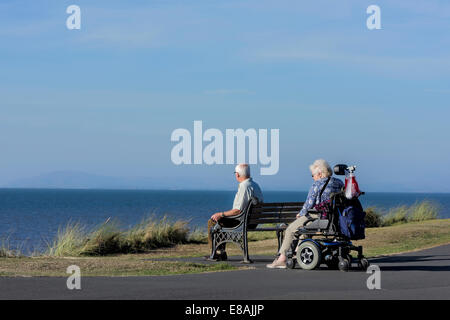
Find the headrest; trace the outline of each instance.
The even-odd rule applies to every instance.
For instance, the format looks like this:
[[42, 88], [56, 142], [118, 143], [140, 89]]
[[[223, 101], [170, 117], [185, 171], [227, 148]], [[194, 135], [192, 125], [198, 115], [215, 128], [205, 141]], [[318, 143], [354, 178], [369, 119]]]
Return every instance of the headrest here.
[[338, 164], [334, 166], [333, 170], [336, 175], [345, 175], [346, 169], [347, 171], [348, 166], [344, 164]]

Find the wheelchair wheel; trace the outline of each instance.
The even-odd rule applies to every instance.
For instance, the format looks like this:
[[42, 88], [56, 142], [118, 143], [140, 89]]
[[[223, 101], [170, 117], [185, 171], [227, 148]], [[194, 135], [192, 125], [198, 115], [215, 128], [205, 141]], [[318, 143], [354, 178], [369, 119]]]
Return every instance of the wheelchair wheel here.
[[318, 246], [314, 242], [310, 241], [305, 241], [307, 242], [302, 242], [299, 246], [297, 250], [296, 256], [297, 258], [297, 262], [302, 269], [309, 270], [317, 269], [320, 265], [321, 259], [321, 252]]
[[286, 263], [286, 267], [290, 269], [294, 269], [295, 268], [296, 260], [291, 258], [289, 259], [287, 259]]

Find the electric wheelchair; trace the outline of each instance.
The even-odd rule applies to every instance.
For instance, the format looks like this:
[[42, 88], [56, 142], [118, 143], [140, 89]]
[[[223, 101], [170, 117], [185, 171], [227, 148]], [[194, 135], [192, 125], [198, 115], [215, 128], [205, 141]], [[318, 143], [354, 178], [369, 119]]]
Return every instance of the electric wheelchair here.
[[[331, 269], [338, 269], [342, 271], [348, 271], [351, 267], [353, 263], [357, 264], [359, 269], [366, 271], [369, 266], [369, 261], [364, 257], [362, 246], [354, 246], [349, 238], [342, 234], [339, 224], [339, 214], [350, 204], [362, 208], [358, 199], [348, 200], [345, 196], [344, 191], [331, 195], [330, 208], [326, 218], [312, 219], [296, 232], [295, 237], [290, 250], [288, 250], [286, 264], [287, 268], [293, 269], [297, 264], [303, 269], [310, 270], [319, 268], [321, 264], [325, 264]], [[336, 175], [345, 175], [346, 165], [338, 165], [333, 168]], [[357, 257], [353, 258], [351, 254], [352, 250], [357, 252]]]

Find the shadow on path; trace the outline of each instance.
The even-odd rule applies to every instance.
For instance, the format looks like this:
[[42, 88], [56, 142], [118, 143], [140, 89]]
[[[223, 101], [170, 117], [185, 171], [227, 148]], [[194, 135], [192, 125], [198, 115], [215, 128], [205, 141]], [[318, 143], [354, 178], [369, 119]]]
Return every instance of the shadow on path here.
[[381, 271], [450, 271], [450, 255], [406, 255], [404, 256], [392, 256], [369, 259], [371, 264], [375, 264], [380, 265]]

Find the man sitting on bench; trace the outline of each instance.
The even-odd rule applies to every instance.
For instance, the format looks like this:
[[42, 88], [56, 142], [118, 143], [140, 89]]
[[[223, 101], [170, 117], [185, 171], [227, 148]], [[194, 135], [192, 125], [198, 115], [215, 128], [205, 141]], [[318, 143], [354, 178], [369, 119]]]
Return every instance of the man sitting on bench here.
[[[208, 222], [208, 242], [211, 250], [212, 246], [211, 228], [223, 218], [236, 216], [243, 212], [247, 207], [252, 198], [256, 198], [259, 202], [263, 202], [263, 196], [259, 185], [253, 181], [250, 175], [250, 168], [248, 164], [238, 164], [235, 168], [235, 172], [234, 172], [236, 179], [239, 183], [238, 191], [235, 196], [232, 209], [227, 211], [219, 212], [213, 214]], [[213, 259], [208, 256], [204, 258], [215, 261], [226, 259], [225, 248], [225, 243], [218, 248], [219, 254], [217, 251]], [[225, 219], [220, 222], [220, 224], [226, 227], [232, 227], [232, 225], [226, 225], [235, 221], [232, 220]]]

